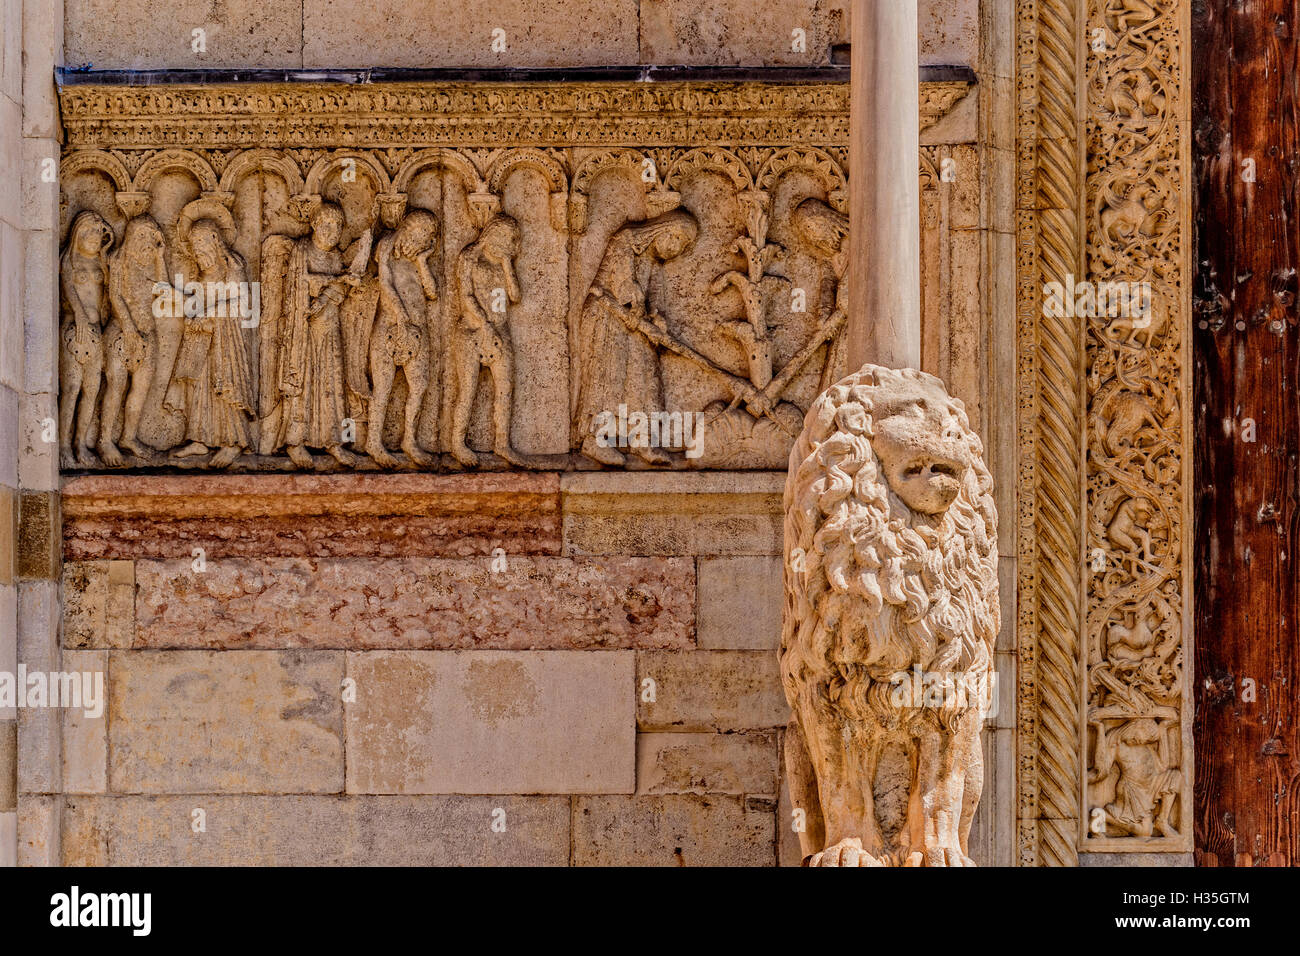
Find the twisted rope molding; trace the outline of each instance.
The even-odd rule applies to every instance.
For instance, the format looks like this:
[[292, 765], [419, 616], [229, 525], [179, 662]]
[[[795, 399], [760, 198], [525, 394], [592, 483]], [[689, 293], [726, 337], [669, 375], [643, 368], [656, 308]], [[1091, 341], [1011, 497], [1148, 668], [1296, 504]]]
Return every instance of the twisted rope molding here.
[[[1175, 250], [1165, 259], [1155, 259], [1148, 250], [1126, 248], [1127, 265], [1155, 269], [1173, 298], [1167, 330], [1136, 360], [1172, 365], [1180, 419], [1166, 423], [1180, 437], [1177, 452], [1185, 466], [1187, 425], [1188, 205], [1184, 191], [1188, 144], [1185, 140], [1187, 13], [1176, 0], [1157, 0], [1150, 16], [1126, 0], [1017, 0], [1017, 105], [1018, 430], [1021, 457], [1018, 478], [1018, 615], [1017, 852], [1020, 865], [1076, 865], [1085, 828], [1088, 744], [1082, 709], [1089, 704], [1085, 652], [1089, 645], [1102, 646], [1103, 596], [1091, 594], [1085, 580], [1086, 528], [1104, 526], [1101, 510], [1108, 504], [1086, 484], [1085, 464], [1106, 471], [1095, 452], [1098, 436], [1088, 423], [1098, 417], [1105, 392], [1087, 390], [1088, 371], [1098, 369], [1107, 338], [1080, 319], [1047, 316], [1042, 308], [1044, 284], [1086, 275], [1087, 251], [1105, 245], [1097, 195], [1131, 159], [1120, 152], [1087, 156], [1085, 133], [1110, 120], [1106, 105], [1084, 90], [1085, 68], [1092, 79], [1121, 77], [1132, 64], [1110, 54], [1122, 37], [1161, 26], [1182, 39], [1177, 55], [1164, 65], [1169, 94], [1157, 103], [1166, 159], [1158, 170], [1178, 206]], [[1182, 581], [1183, 622], [1190, 620], [1189, 563], [1181, 528], [1190, 526], [1186, 467], [1174, 483], [1172, 513], [1182, 518], [1170, 532], [1170, 553], [1160, 579]], [[1186, 849], [1187, 834], [1180, 839], [1117, 837], [1088, 841], [1088, 850], [1182, 851]], [[1188, 697], [1184, 694], [1183, 772], [1190, 782]], [[1138, 492], [1169, 497], [1168, 490], [1154, 484]], [[1110, 46], [1095, 50], [1090, 43], [1099, 30]], [[1183, 627], [1183, 661], [1190, 661], [1189, 636]], [[1182, 820], [1190, 819], [1185, 794]]]

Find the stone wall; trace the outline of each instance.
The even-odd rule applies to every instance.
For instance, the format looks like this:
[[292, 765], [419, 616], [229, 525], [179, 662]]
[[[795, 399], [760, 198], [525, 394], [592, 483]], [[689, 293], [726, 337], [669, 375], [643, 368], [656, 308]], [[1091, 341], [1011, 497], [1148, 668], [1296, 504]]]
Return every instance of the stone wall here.
[[[779, 735], [788, 718], [775, 662], [780, 630], [780, 475], [760, 474], [663, 475], [235, 476], [208, 479], [85, 477], [65, 485], [64, 663], [106, 672], [109, 706], [103, 721], [68, 720], [64, 727], [63, 861], [70, 863], [615, 863], [772, 865], [778, 861]], [[205, 811], [206, 833], [192, 830], [195, 809]]]
[[[20, 585], [23, 660], [104, 674], [109, 704], [102, 720], [24, 713], [17, 787], [20, 863], [301, 863], [790, 864], [799, 857], [779, 753], [787, 712], [778, 677], [782, 474], [774, 471], [276, 475], [56, 475], [53, 448], [32, 425], [23, 448], [31, 483], [29, 584]], [[65, 63], [104, 69], [408, 66], [567, 66], [645, 63], [824, 65], [847, 33], [840, 2], [766, 1], [756, 29], [751, 0], [566, 2], [566, 16], [531, 0], [490, 3], [508, 42], [508, 63], [490, 49], [492, 24], [466, 3], [198, 3], [166, 6], [177, 37], [160, 36], [156, 4], [66, 0]], [[981, 87], [926, 132], [922, 161], [932, 172], [924, 207], [926, 367], [947, 377], [986, 441], [1005, 449], [1006, 329], [997, 331], [998, 264], [1011, 268], [1010, 225], [999, 226], [990, 197], [1003, 168], [987, 145], [1010, 69], [995, 87], [977, 40], [975, 0], [922, 0], [922, 62], [981, 66]], [[23, 423], [53, 414], [57, 208], [53, 200], [26, 223], [42, 225], [28, 245], [29, 321]], [[986, 739], [988, 779], [972, 849], [980, 863], [1009, 862], [1014, 761], [1010, 696]], [[1013, 606], [1004, 608], [998, 667], [1006, 687], [1013, 683]], [[807, 23], [808, 55], [791, 58], [790, 30]], [[1003, 596], [1013, 602], [1014, 559], [1006, 559]], [[193, 28], [205, 30], [206, 54], [191, 49]], [[941, 175], [947, 160], [962, 172], [955, 182]], [[1008, 451], [998, 481], [1016, 467]]]
[[[832, 45], [848, 43], [847, 0], [415, 0], [231, 0], [215, 5], [206, 0], [66, 0], [65, 58], [68, 66], [117, 69], [433, 67], [558, 67], [660, 64], [771, 66], [815, 66], [829, 63]], [[978, 57], [978, 0], [920, 0], [922, 65], [975, 65]], [[202, 52], [195, 49], [194, 30], [203, 30]], [[804, 43], [795, 50], [794, 30], [803, 30]]]
[[[58, 112], [53, 81], [54, 66], [61, 62], [63, 35], [62, 6], [45, 0], [8, 0], [0, 9], [4, 27], [0, 47], [0, 672], [13, 673], [20, 660], [36, 667], [58, 659], [57, 629], [58, 575], [58, 482], [56, 445], [47, 442], [57, 388], [54, 324], [57, 296]], [[18, 831], [26, 829], [23, 839], [32, 849], [49, 846], [53, 822], [37, 810], [20, 826], [14, 810], [20, 793], [47, 793], [60, 787], [53, 765], [59, 750], [55, 713], [0, 707], [0, 866], [25, 857], [17, 851]]]
[[[22, 118], [21, 3], [14, 12], [5, 7], [5, 30], [0, 48], [0, 671], [13, 671], [16, 664], [17, 589], [15, 583], [15, 543], [20, 505], [16, 456], [19, 398], [23, 385], [21, 286], [23, 270], [23, 231], [20, 196], [21, 176]], [[16, 834], [16, 710], [0, 707], [0, 865], [13, 865]]]

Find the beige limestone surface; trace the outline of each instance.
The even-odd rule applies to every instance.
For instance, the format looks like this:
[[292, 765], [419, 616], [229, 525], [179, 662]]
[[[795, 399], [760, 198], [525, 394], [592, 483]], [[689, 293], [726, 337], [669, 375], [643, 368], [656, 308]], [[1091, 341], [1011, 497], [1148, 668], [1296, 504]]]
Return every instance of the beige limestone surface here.
[[[63, 822], [62, 864], [70, 866], [555, 866], [569, 862], [570, 811], [568, 798], [503, 796], [439, 797], [240, 796], [206, 794], [182, 796], [86, 796], [59, 798]], [[204, 830], [195, 831], [200, 818]]]
[[663, 795], [642, 797], [609, 796], [577, 797], [573, 817], [573, 864], [579, 866], [768, 866], [774, 863], [772, 812], [761, 801], [757, 806], [748, 798], [730, 795]]
[[774, 556], [742, 556], [738, 557], [702, 557], [698, 559], [699, 596], [697, 642], [704, 649], [777, 650], [780, 640], [782, 605], [782, 569], [780, 560]]
[[641, 731], [692, 732], [705, 733], [773, 729], [783, 727], [789, 720], [789, 708], [781, 691], [779, 670], [775, 655], [766, 651], [698, 651], [688, 654], [654, 651], [637, 652], [637, 679], [640, 690], [637, 699], [637, 726]]
[[[267, 4], [240, 0], [214, 5], [198, 0], [66, 0], [64, 53], [69, 64], [111, 69], [234, 67], [366, 67], [370, 66], [553, 67], [643, 63], [715, 65], [826, 65], [832, 44], [848, 42], [847, 0], [684, 0], [413, 0], [404, 4], [391, 0], [273, 0]], [[921, 0], [918, 35], [922, 64], [974, 66], [978, 53], [978, 0]], [[194, 50], [194, 29], [205, 30], [206, 52]], [[795, 29], [804, 29], [804, 53], [796, 50]]]
[[112, 756], [108, 779], [113, 791], [121, 793], [339, 793], [343, 791], [343, 708], [341, 693], [345, 659], [342, 652], [248, 651], [239, 653], [110, 651], [108, 741]]
[[771, 795], [777, 792], [778, 751], [774, 732], [738, 734], [674, 733], [640, 733], [637, 737], [637, 794], [714, 793]]
[[634, 653], [629, 651], [374, 651], [348, 653], [347, 677], [355, 684], [355, 700], [346, 705], [349, 793], [631, 793], [634, 789]]

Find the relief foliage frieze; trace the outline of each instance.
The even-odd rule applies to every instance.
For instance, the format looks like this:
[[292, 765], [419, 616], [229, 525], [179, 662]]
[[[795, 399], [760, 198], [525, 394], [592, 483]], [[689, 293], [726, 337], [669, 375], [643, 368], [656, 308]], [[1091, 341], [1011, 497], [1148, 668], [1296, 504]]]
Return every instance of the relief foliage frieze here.
[[[300, 86], [159, 89], [67, 87], [61, 95], [69, 142], [61, 168], [60, 454], [64, 469], [169, 468], [272, 470], [523, 468], [783, 468], [806, 411], [821, 390], [844, 374], [847, 92], [841, 84], [671, 84], [671, 88], [479, 86], [346, 90]], [[934, 120], [966, 87], [935, 83], [923, 100]], [[578, 120], [596, 110], [608, 127], [584, 143]]]
[[1086, 487], [1087, 611], [1083, 679], [1084, 815], [1080, 845], [1082, 850], [1190, 850], [1191, 814], [1187, 544], [1188, 404], [1187, 313], [1190, 233], [1186, 195], [1187, 137], [1179, 118], [1186, 102], [1186, 8], [1170, 0], [1156, 4], [1090, 4], [1090, 22], [1107, 42], [1087, 60], [1088, 148], [1086, 259], [1090, 272], [1106, 283], [1137, 283], [1149, 289], [1150, 306], [1139, 319], [1089, 317], [1086, 331], [1087, 459]]

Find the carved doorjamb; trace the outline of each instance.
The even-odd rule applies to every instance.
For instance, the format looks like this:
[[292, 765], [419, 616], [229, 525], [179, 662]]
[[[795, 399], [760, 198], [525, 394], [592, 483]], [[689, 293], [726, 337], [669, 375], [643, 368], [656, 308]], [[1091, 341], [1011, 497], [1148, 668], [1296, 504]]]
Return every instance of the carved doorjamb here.
[[[1189, 852], [1191, 848], [1191, 614], [1189, 405], [1190, 381], [1189, 6], [1176, 0], [1017, 0], [1017, 202], [1019, 474], [1017, 529], [1018, 561], [1018, 861], [1023, 865], [1075, 865], [1080, 852]], [[1150, 291], [1138, 318], [1045, 307], [1051, 283], [1071, 297], [1079, 281], [1137, 283]]]

